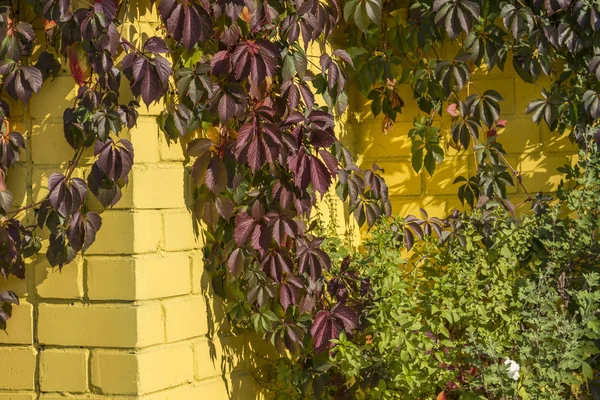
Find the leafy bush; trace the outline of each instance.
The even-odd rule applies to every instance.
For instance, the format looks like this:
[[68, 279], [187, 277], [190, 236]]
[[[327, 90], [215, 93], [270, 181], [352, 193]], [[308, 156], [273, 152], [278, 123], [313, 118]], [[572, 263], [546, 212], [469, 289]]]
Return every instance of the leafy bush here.
[[[597, 342], [600, 338], [600, 245], [597, 241], [600, 225], [600, 152], [591, 132], [575, 166], [562, 169], [566, 174], [556, 201], [541, 198], [534, 204], [533, 212], [520, 218], [514, 217], [497, 204], [490, 203], [469, 213], [454, 213], [445, 221], [398, 217], [378, 223], [364, 249], [347, 268], [353, 275], [344, 286], [354, 302], [362, 304], [359, 329], [336, 340], [329, 357], [301, 358], [292, 375], [274, 375], [280, 397], [304, 398], [311, 392], [318, 398], [425, 399], [429, 398], [490, 399], [550, 399], [583, 398], [592, 390], [597, 390]], [[370, 281], [369, 289], [363, 294], [350, 290], [358, 279]], [[414, 243], [406, 238], [410, 235], [423, 239]], [[273, 371], [283, 368], [286, 362], [280, 361]], [[333, 252], [339, 261], [345, 253]], [[443, 224], [443, 230], [430, 226]]]

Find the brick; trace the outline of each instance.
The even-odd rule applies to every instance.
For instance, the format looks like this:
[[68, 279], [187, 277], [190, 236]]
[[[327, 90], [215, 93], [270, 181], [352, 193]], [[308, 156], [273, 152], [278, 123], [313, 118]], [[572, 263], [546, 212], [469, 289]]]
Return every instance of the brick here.
[[57, 267], [52, 267], [45, 257], [40, 257], [35, 266], [35, 281], [37, 294], [42, 298], [71, 299], [83, 298], [83, 262], [81, 257], [77, 257], [74, 261], [60, 269]]
[[138, 306], [121, 304], [117, 305], [61, 305], [41, 304], [39, 308], [38, 327], [38, 339], [41, 344], [50, 345], [77, 346], [112, 347], [118, 348], [139, 347], [160, 343], [164, 340], [162, 313], [158, 304], [146, 304]]
[[159, 213], [150, 211], [139, 212], [111, 211], [113, 210], [102, 213], [103, 225], [98, 234], [95, 242], [86, 253], [90, 255], [107, 254], [137, 254], [157, 251], [162, 235], [162, 225], [161, 218]]
[[32, 400], [36, 399], [36, 395], [33, 393], [13, 393], [9, 392], [1, 393], [0, 391], [0, 400]]
[[193, 343], [194, 348], [196, 380], [202, 380], [234, 372], [238, 372], [246, 370], [250, 367], [254, 357], [246, 341], [248, 339], [244, 336], [225, 336], [215, 335], [212, 339], [204, 338], [197, 340]]
[[172, 345], [146, 351], [140, 353], [139, 392], [141, 394], [149, 393], [187, 383], [193, 382], [194, 378], [193, 350], [190, 344], [184, 343], [185, 344]]
[[410, 161], [399, 161], [397, 162], [387, 162], [379, 166], [384, 168], [385, 172], [382, 174], [385, 179], [389, 189], [389, 196], [410, 195], [420, 195], [422, 190], [421, 187], [421, 176], [415, 172]]
[[[32, 161], [37, 165], [56, 165], [67, 166], [69, 162], [73, 157], [75, 151], [68, 143], [65, 139], [63, 122], [54, 122], [50, 120], [44, 120], [32, 125], [31, 134], [31, 153]], [[81, 159], [81, 163], [91, 162], [93, 155], [93, 148], [88, 148]]]
[[202, 292], [202, 276], [204, 272], [204, 255], [200, 252], [196, 252], [192, 257], [192, 291], [193, 294], [198, 294]]
[[148, 209], [183, 208], [186, 206], [185, 197], [185, 188], [188, 181], [185, 176], [183, 166], [175, 164], [171, 165], [139, 165], [135, 166], [132, 172], [133, 188], [133, 204], [135, 208]]
[[426, 193], [429, 195], [437, 195], [456, 194], [458, 190], [458, 186], [453, 183], [456, 177], [461, 176], [467, 176], [469, 173], [469, 160], [465, 157], [458, 157], [454, 158], [447, 158], [438, 166], [433, 176], [426, 175]]
[[104, 394], [146, 394], [193, 382], [194, 376], [193, 351], [191, 344], [182, 344], [160, 347], [138, 352], [94, 351], [91, 358], [92, 372], [92, 385], [98, 388]]
[[89, 298], [95, 300], [138, 300], [171, 297], [190, 293], [191, 289], [190, 258], [185, 254], [165, 254], [157, 256], [148, 256], [120, 258], [92, 257], [87, 261], [88, 274], [87, 285]]
[[519, 78], [515, 78], [515, 107], [518, 113], [525, 114], [527, 107], [531, 101], [538, 99], [542, 99], [541, 91], [544, 87], [548, 88], [549, 86], [547, 78], [543, 78], [539, 79], [536, 83], [529, 83], [525, 82]]
[[225, 384], [221, 378], [200, 382], [194, 386], [188, 386], [180, 389], [176, 389], [166, 392], [166, 400], [194, 400], [201, 399], [220, 400], [233, 399], [233, 397], [229, 397], [226, 390]]
[[2, 372], [0, 375], [0, 389], [21, 390], [33, 390], [35, 386], [34, 382], [36, 365], [36, 352], [34, 348], [30, 347], [0, 347], [0, 360], [2, 360]]
[[138, 355], [131, 351], [125, 352], [94, 350], [91, 356], [91, 383], [93, 387], [100, 389], [102, 393], [115, 394], [138, 394], [138, 386], [139, 364]]
[[551, 132], [547, 125], [543, 121], [541, 125], [542, 137], [542, 142], [544, 151], [548, 152], [563, 153], [567, 153], [576, 154], [578, 150], [576, 144], [572, 143], [569, 137], [569, 131], [562, 134], [559, 132]]
[[22, 300], [21, 300], [19, 305], [13, 305], [12, 310], [12, 316], [7, 325], [6, 331], [0, 331], [0, 343], [9, 344], [33, 344], [33, 305]]
[[[503, 97], [504, 101], [500, 103], [501, 117], [517, 113], [524, 113], [524, 110], [517, 109], [515, 102], [516, 97], [515, 96], [516, 91], [515, 86], [515, 79], [512, 77], [501, 77], [503, 78], [496, 77], [496, 78], [476, 80], [471, 88], [470, 94], [482, 94], [488, 90], [495, 90]], [[517, 78], [517, 82], [521, 79]]]
[[427, 196], [417, 199], [396, 197], [391, 198], [393, 213], [402, 216], [414, 215], [420, 217], [421, 215], [419, 209], [421, 207], [425, 209], [430, 217], [446, 218], [454, 208], [456, 208], [463, 211], [464, 208], [456, 195], [441, 196], [437, 195], [435, 196]]
[[535, 124], [532, 119], [528, 117], [522, 118], [511, 118], [507, 119], [507, 127], [499, 134], [498, 139], [507, 153], [519, 154], [540, 151], [541, 147], [540, 138], [541, 134], [539, 125]]
[[200, 336], [208, 332], [207, 321], [206, 306], [201, 296], [194, 296], [182, 299], [164, 300], [163, 304], [165, 311], [166, 337], [168, 342], [173, 342], [181, 340]]
[[166, 161], [182, 161], [186, 159], [185, 150], [188, 142], [187, 138], [182, 138], [176, 142], [172, 140], [169, 141], [164, 134], [160, 136], [160, 156], [161, 160]]
[[366, 123], [350, 125], [348, 128], [356, 135], [359, 154], [367, 159], [372, 159], [379, 162], [383, 159], [391, 159], [399, 157], [411, 157], [411, 150], [412, 142], [407, 133], [415, 126], [410, 122], [399, 122], [394, 125], [393, 131], [387, 134], [383, 133], [381, 124]]
[[28, 169], [25, 165], [19, 164], [15, 164], [8, 172], [6, 175], [6, 182], [8, 190], [10, 190], [13, 196], [12, 209], [14, 210], [27, 205], [28, 200], [27, 191], [30, 180], [29, 177]]
[[132, 257], [114, 258], [90, 256], [87, 260], [87, 276], [86, 285], [88, 298], [92, 300], [128, 300], [132, 301], [136, 299], [136, 290], [135, 261]]
[[165, 231], [165, 250], [170, 251], [177, 251], [201, 248], [202, 245], [195, 235], [194, 221], [191, 213], [186, 210], [178, 210], [176, 211], [166, 211], [163, 215]]
[[154, 163], [159, 161], [159, 129], [157, 123], [156, 118], [152, 117], [138, 117], [137, 125], [124, 135], [131, 140], [135, 150], [135, 163]]
[[[49, 192], [48, 187], [48, 179], [53, 173], [57, 173], [64, 174], [65, 170], [59, 167], [52, 168], [34, 168], [31, 179], [32, 193], [32, 201], [37, 202], [41, 201], [45, 199]], [[72, 176], [72, 177], [76, 177], [83, 178], [83, 173], [82, 175], [83, 168], [76, 168]]]
[[47, 349], [40, 352], [40, 389], [44, 392], [62, 392], [81, 393], [87, 391], [88, 387], [88, 354], [87, 350], [77, 349]]
[[553, 156], [539, 153], [524, 155], [519, 158], [519, 164], [518, 168], [523, 178], [523, 184], [531, 194], [539, 191], [548, 192], [554, 191], [557, 189], [562, 177], [557, 171], [558, 168], [571, 163], [570, 159], [567, 155], [559, 156]]
[[29, 110], [31, 115], [38, 123], [42, 123], [49, 118], [62, 119], [63, 115], [65, 109], [73, 106], [73, 102], [77, 94], [77, 87], [75, 82], [71, 76], [60, 76], [52, 81], [44, 82], [39, 93], [33, 95]]

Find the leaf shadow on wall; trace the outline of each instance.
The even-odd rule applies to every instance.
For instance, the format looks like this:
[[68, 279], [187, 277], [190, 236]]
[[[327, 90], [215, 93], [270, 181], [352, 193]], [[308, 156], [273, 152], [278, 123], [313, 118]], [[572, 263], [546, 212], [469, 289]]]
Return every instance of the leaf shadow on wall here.
[[229, 324], [225, 305], [223, 299], [213, 291], [210, 275], [204, 270], [201, 282], [202, 294], [205, 299], [208, 329], [207, 338], [207, 345], [204, 353], [199, 353], [198, 357], [205, 360], [199, 363], [210, 363], [210, 367], [206, 368], [215, 376], [219, 376], [223, 383], [227, 397], [231, 399], [250, 400], [269, 398], [267, 393], [255, 379], [263, 375], [270, 362], [276, 360], [279, 356], [271, 345], [264, 340], [259, 334], [234, 328]]

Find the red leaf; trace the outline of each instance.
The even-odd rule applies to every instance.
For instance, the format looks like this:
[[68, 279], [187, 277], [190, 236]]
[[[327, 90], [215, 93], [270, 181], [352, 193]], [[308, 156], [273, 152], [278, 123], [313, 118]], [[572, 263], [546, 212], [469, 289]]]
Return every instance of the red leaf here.
[[83, 86], [85, 82], [89, 75], [88, 61], [84, 50], [79, 42], [77, 42], [70, 46], [68, 51], [69, 65], [72, 75], [75, 80], [79, 85], [79, 86]]

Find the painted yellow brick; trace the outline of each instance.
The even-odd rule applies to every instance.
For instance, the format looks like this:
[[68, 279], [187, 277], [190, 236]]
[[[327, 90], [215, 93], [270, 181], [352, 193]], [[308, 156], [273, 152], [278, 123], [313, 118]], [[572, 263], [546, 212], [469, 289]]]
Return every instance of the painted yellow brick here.
[[133, 188], [133, 204], [135, 208], [150, 209], [175, 208], [183, 208], [186, 206], [185, 201], [185, 189], [187, 181], [184, 169], [180, 164], [168, 164], [166, 165], [141, 165], [135, 166], [132, 172]]
[[229, 398], [243, 400], [262, 400], [270, 397], [267, 393], [265, 389], [260, 387], [252, 375], [248, 374], [238, 376], [231, 376], [228, 380], [230, 384], [229, 387]]
[[93, 394], [83, 394], [75, 395], [67, 394], [66, 396], [60, 393], [53, 393], [51, 394], [41, 394], [39, 400], [95, 400], [138, 400], [141, 398], [137, 396], [126, 396], [128, 395], [120, 396], [109, 396]]
[[542, 98], [541, 92], [544, 87], [548, 87], [548, 80], [543, 78], [538, 80], [536, 83], [528, 83], [518, 78], [515, 81], [515, 106], [519, 114], [524, 114], [530, 102], [533, 100]]
[[426, 172], [426, 191], [428, 195], [435, 195], [456, 194], [458, 189], [457, 185], [453, 184], [455, 178], [459, 176], [467, 176], [469, 172], [469, 160], [465, 157], [458, 157], [454, 158], [448, 158], [441, 163], [437, 168], [433, 176], [431, 178]]
[[88, 354], [87, 350], [79, 349], [47, 349], [40, 352], [40, 389], [44, 392], [62, 392], [79, 393], [86, 392], [88, 388]]
[[520, 156], [518, 169], [523, 177], [523, 183], [527, 190], [534, 193], [539, 191], [550, 192], [557, 189], [561, 179], [561, 175], [557, 173], [556, 169], [570, 163], [570, 158], [567, 156], [556, 156], [546, 155], [542, 153], [535, 153], [531, 154]]
[[166, 400], [191, 400], [204, 399], [217, 400], [234, 399], [228, 396], [226, 390], [225, 385], [222, 379], [218, 378], [197, 383], [196, 386], [189, 386], [181, 389], [177, 389], [167, 392], [167, 396]]
[[569, 133], [560, 134], [559, 132], [551, 132], [547, 125], [543, 122], [541, 125], [542, 136], [542, 140], [544, 151], [549, 152], [569, 153], [573, 154], [577, 154], [577, 145], [571, 142], [569, 138]]
[[438, 195], [434, 196], [426, 196], [422, 198], [407, 198], [397, 197], [391, 199], [393, 212], [401, 216], [414, 215], [421, 218], [421, 214], [419, 210], [421, 207], [425, 209], [430, 217], [436, 217], [443, 218], [447, 217], [454, 208], [461, 210], [464, 208], [456, 195], [441, 196]]
[[35, 386], [34, 380], [35, 376], [36, 360], [36, 352], [34, 348], [30, 347], [0, 347], [0, 360], [2, 360], [2, 372], [0, 375], [0, 389], [21, 390], [33, 390]]
[[110, 210], [102, 214], [103, 221], [103, 225], [98, 234], [95, 242], [86, 253], [91, 255], [104, 254], [135, 254], [153, 252], [157, 250], [162, 236], [162, 226], [161, 217], [158, 212], [148, 211], [137, 212], [115, 211]]
[[196, 370], [196, 380], [202, 380], [218, 376], [224, 374], [246, 370], [252, 365], [251, 361], [254, 356], [249, 347], [244, 336], [224, 336], [216, 335], [210, 339], [208, 338], [202, 338], [193, 342]]
[[134, 163], [153, 163], [159, 161], [159, 129], [155, 118], [151, 117], [138, 117], [137, 126], [133, 127], [129, 132], [124, 135], [130, 139], [135, 149], [134, 158]]
[[177, 210], [175, 211], [167, 211], [163, 213], [165, 232], [165, 250], [170, 251], [177, 251], [200, 248], [201, 244], [194, 233], [193, 218], [190, 212], [186, 210]]
[[140, 364], [139, 381], [139, 394], [151, 393], [157, 391], [184, 384], [193, 382], [194, 378], [193, 351], [190, 343], [171, 345], [142, 352], [141, 351], [139, 360]]
[[49, 118], [62, 119], [63, 115], [65, 109], [73, 106], [73, 102], [77, 94], [77, 87], [72, 77], [64, 76], [59, 76], [53, 81], [45, 82], [39, 93], [34, 95], [30, 104], [30, 115], [35, 119], [40, 122], [45, 118]]
[[87, 284], [89, 298], [95, 300], [138, 300], [171, 297], [190, 293], [191, 289], [190, 258], [185, 254], [165, 254], [159, 255], [148, 255], [137, 257], [118, 258], [98, 257], [90, 258], [87, 262], [88, 273]]
[[204, 257], [202, 252], [195, 252], [192, 257], [192, 291], [193, 294], [198, 294], [202, 292], [202, 276], [204, 272]]
[[138, 377], [140, 372], [139, 355], [131, 351], [110, 351], [94, 350], [91, 355], [91, 382], [92, 386], [100, 389], [103, 393], [114, 394], [138, 394]]
[[523, 117], [507, 119], [507, 126], [498, 137], [498, 141], [502, 144], [504, 150], [508, 153], [518, 154], [527, 153], [538, 151], [541, 149], [540, 136], [540, 129], [539, 125], [535, 124], [531, 118], [527, 116]]
[[123, 304], [111, 305], [63, 305], [41, 304], [39, 308], [38, 329], [38, 339], [41, 344], [52, 345], [110, 347], [128, 347], [145, 346], [160, 343], [164, 340], [164, 334], [162, 312], [158, 304], [130, 305]]
[[34, 400], [37, 396], [33, 393], [17, 393], [3, 392], [5, 393], [0, 392], [0, 400]]
[[413, 128], [413, 124], [409, 122], [400, 122], [394, 125], [393, 131], [387, 134], [383, 133], [381, 124], [370, 123], [366, 123], [351, 125], [347, 128], [352, 130], [356, 136], [358, 148], [361, 156], [369, 160], [375, 160], [378, 162], [383, 159], [387, 159], [397, 157], [410, 157], [412, 142], [407, 133]]
[[136, 294], [135, 260], [131, 257], [114, 258], [106, 257], [98, 257], [90, 256], [87, 260], [87, 278], [86, 282], [87, 290], [87, 296], [93, 300], [136, 300]]
[[13, 305], [12, 310], [12, 316], [7, 325], [7, 331], [0, 331], [0, 343], [9, 344], [33, 344], [33, 305], [27, 302], [22, 298], [19, 305]]
[[[64, 169], [59, 167], [49, 168], [34, 168], [31, 179], [32, 194], [33, 202], [38, 202], [43, 200], [47, 196], [49, 192], [48, 187], [48, 180], [50, 176], [54, 173], [58, 173], [63, 174], [65, 173]], [[73, 177], [83, 178], [83, 168], [76, 168], [72, 176]]]
[[[64, 127], [62, 122], [44, 119], [33, 125], [31, 131], [31, 153], [32, 161], [37, 165], [61, 165], [66, 166], [73, 157], [75, 151], [67, 142], [64, 135]], [[93, 156], [93, 148], [89, 148], [81, 159], [81, 163], [91, 162]]]
[[410, 161], [392, 161], [379, 164], [380, 167], [384, 168], [384, 173], [382, 174], [388, 186], [390, 196], [411, 195], [418, 195], [422, 193], [421, 184], [421, 177], [414, 170]]
[[182, 138], [176, 142], [172, 140], [168, 141], [165, 135], [163, 133], [160, 137], [160, 154], [161, 160], [168, 161], [180, 161], [185, 160], [186, 157], [184, 152], [186, 148], [188, 142], [186, 138]]
[[165, 310], [166, 337], [168, 342], [173, 342], [181, 340], [200, 336], [207, 333], [207, 323], [206, 306], [201, 296], [186, 297], [188, 298], [168, 300], [163, 301], [163, 305]]
[[30, 181], [28, 178], [28, 170], [26, 166], [22, 164], [15, 164], [8, 172], [6, 176], [6, 183], [8, 188], [13, 196], [12, 209], [16, 209], [26, 205], [28, 200], [27, 193], [28, 184]]
[[488, 90], [495, 90], [505, 99], [500, 104], [501, 112], [501, 116], [511, 115], [517, 113], [523, 113], [524, 111], [518, 110], [515, 104], [515, 79], [512, 77], [505, 77], [501, 78], [494, 78], [477, 80], [470, 89], [470, 94], [482, 94]]
[[40, 257], [35, 266], [35, 281], [37, 294], [43, 298], [56, 298], [60, 299], [79, 298], [83, 298], [83, 261], [81, 257], [77, 257], [73, 262], [65, 266], [61, 270], [57, 267], [51, 267], [49, 263], [45, 257]]

